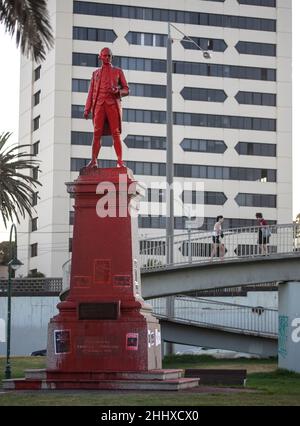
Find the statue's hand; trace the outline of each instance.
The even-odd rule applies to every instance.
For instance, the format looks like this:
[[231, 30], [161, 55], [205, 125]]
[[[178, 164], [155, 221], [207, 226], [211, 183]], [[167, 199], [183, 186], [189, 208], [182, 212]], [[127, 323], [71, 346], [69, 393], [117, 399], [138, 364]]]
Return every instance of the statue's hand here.
[[84, 118], [87, 119], [88, 119], [89, 113], [86, 109], [84, 112]]
[[118, 94], [119, 96], [119, 88], [117, 86], [113, 86], [111, 90], [113, 94], [117, 96]]

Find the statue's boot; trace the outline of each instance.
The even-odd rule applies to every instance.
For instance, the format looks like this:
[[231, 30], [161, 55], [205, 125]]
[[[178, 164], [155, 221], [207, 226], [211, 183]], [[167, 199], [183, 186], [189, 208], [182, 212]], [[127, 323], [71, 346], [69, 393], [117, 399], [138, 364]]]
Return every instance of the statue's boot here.
[[114, 137], [114, 146], [117, 157], [117, 167], [126, 167], [125, 164], [122, 159], [122, 144], [121, 139], [119, 134]]
[[86, 167], [89, 168], [96, 168], [98, 167], [97, 160], [93, 159], [91, 159], [89, 163], [88, 163]]
[[117, 167], [126, 167], [126, 166], [122, 159], [118, 159], [117, 163]]
[[101, 141], [97, 142], [94, 140], [92, 148], [92, 158], [91, 160], [86, 167], [89, 168], [97, 168], [98, 166], [98, 164], [97, 159], [99, 154], [100, 148], [100, 142]]

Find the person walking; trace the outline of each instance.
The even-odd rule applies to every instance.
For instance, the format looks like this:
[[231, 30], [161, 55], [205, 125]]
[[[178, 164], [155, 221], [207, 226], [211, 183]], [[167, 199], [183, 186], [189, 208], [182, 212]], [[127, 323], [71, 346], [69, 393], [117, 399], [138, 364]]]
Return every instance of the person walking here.
[[268, 223], [263, 217], [262, 213], [256, 213], [256, 217], [258, 224], [259, 228], [258, 233], [258, 242], [260, 250], [260, 254], [264, 255], [268, 255], [268, 248], [267, 244], [269, 244], [269, 240], [271, 233], [269, 228]]
[[225, 248], [224, 243], [221, 241], [224, 237], [222, 229], [222, 223], [224, 222], [224, 218], [222, 215], [218, 215], [220, 216], [217, 216], [212, 235], [212, 242], [213, 240], [211, 255], [211, 262], [216, 254], [217, 255], [218, 249], [219, 251], [219, 255], [222, 262], [224, 259]]

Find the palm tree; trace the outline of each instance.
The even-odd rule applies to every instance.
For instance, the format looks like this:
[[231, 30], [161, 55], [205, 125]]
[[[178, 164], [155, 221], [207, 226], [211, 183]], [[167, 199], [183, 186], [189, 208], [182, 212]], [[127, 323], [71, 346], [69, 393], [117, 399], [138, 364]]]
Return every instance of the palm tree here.
[[30, 157], [34, 156], [24, 151], [29, 145], [15, 145], [7, 147], [5, 145], [12, 134], [7, 132], [0, 135], [0, 210], [5, 227], [8, 221], [13, 221], [14, 217], [20, 224], [20, 214], [24, 219], [26, 212], [32, 218], [32, 200], [37, 185], [42, 185], [37, 180], [29, 175], [23, 174], [22, 171], [26, 169], [30, 171], [38, 167], [38, 161]]
[[31, 55], [31, 57], [36, 61], [45, 60], [46, 50], [52, 47], [54, 43], [47, 7], [47, 0], [0, 0], [0, 23], [3, 23], [7, 32], [13, 36], [16, 32], [16, 44], [21, 46], [21, 52], [27, 56]]

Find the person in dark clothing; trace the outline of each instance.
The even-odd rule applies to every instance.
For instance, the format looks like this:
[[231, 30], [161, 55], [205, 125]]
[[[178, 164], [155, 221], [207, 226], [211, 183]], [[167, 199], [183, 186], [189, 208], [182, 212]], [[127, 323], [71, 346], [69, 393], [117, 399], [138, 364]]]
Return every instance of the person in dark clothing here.
[[268, 223], [263, 217], [262, 213], [256, 213], [256, 217], [258, 224], [259, 228], [258, 235], [258, 243], [260, 248], [260, 252], [263, 256], [268, 254], [268, 248], [267, 244], [269, 244], [270, 233], [270, 229], [269, 228]]

